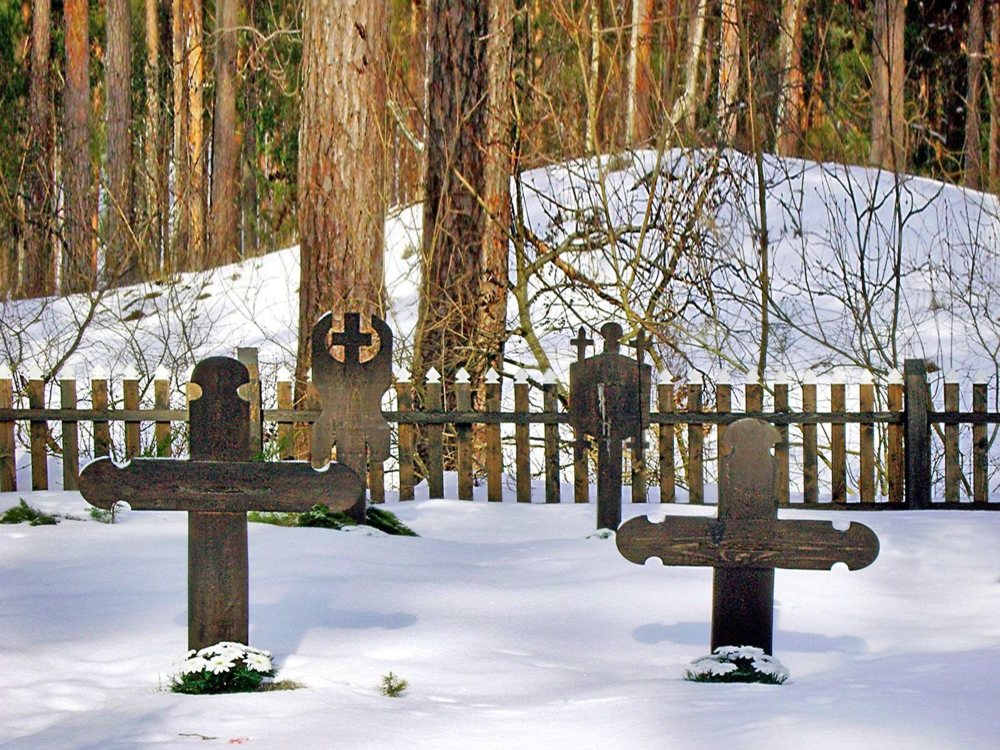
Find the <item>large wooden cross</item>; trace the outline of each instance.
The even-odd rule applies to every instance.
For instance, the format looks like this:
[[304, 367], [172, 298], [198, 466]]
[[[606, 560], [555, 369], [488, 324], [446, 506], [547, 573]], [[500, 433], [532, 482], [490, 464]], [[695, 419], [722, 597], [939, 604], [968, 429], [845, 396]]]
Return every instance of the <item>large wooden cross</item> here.
[[729, 453], [722, 458], [719, 482], [718, 518], [670, 516], [661, 523], [651, 523], [646, 516], [630, 519], [618, 529], [617, 546], [624, 557], [638, 565], [655, 556], [666, 565], [714, 567], [711, 651], [721, 646], [754, 646], [772, 654], [774, 572], [776, 568], [823, 570], [843, 561], [851, 571], [863, 568], [875, 561], [879, 551], [879, 540], [869, 527], [852, 522], [846, 531], [836, 530], [831, 522], [814, 520], [778, 520], [775, 480], [778, 463], [770, 451], [782, 439], [776, 428], [760, 420], [742, 419], [728, 426], [722, 443]]
[[250, 381], [246, 368], [233, 358], [213, 357], [198, 363], [190, 380], [201, 388], [201, 396], [190, 403], [189, 430], [190, 460], [137, 458], [120, 468], [104, 457], [89, 464], [80, 475], [79, 488], [86, 500], [99, 508], [109, 509], [117, 502], [127, 502], [133, 510], [176, 510], [188, 512], [188, 648], [197, 649], [226, 640], [248, 644], [249, 610], [247, 510], [303, 512], [320, 503], [335, 511], [352, 507], [365, 490], [360, 478], [346, 466], [334, 463], [325, 471], [316, 471], [306, 462], [254, 462], [250, 438], [249, 403], [240, 398], [236, 389]]

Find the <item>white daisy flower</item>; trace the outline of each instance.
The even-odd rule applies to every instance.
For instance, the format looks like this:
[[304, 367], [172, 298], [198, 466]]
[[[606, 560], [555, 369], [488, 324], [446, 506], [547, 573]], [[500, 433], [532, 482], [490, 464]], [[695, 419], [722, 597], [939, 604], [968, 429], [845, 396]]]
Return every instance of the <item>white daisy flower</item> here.
[[192, 651], [192, 655], [182, 662], [179, 666], [179, 670], [181, 674], [190, 674], [199, 672], [207, 668], [208, 664], [207, 660], [198, 656], [194, 656]]
[[234, 666], [234, 662], [227, 656], [223, 655], [218, 655], [209, 660], [208, 660], [206, 668], [214, 674], [220, 674], [228, 671]]
[[271, 670], [272, 666], [271, 660], [268, 657], [261, 653], [248, 653], [244, 658], [247, 667], [251, 670], [262, 672], [267, 672]]

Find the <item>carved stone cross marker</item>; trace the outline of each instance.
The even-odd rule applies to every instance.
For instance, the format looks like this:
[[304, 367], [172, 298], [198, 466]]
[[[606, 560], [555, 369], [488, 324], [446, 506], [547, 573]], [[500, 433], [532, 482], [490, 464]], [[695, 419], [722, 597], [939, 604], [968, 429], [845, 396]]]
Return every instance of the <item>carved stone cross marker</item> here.
[[[379, 348], [374, 358], [363, 364], [360, 360], [360, 348], [372, 345], [372, 335], [360, 331], [360, 314], [348, 312], [344, 317], [344, 331], [330, 334], [334, 317], [328, 312], [318, 320], [312, 331], [312, 364], [314, 384], [322, 399], [322, 412], [311, 431], [311, 449], [314, 465], [318, 467], [326, 464], [336, 441], [338, 461], [351, 468], [361, 477], [366, 477], [369, 452], [372, 460], [382, 462], [390, 456], [390, 429], [382, 414], [381, 398], [392, 382], [392, 331], [382, 319], [372, 315], [371, 324], [379, 339]], [[365, 498], [362, 492], [358, 503], [349, 510], [356, 521], [365, 522]], [[330, 345], [344, 346], [344, 362], [339, 361], [330, 354]]]
[[578, 362], [571, 364], [569, 417], [579, 439], [586, 435], [598, 441], [598, 528], [617, 529], [621, 516], [622, 442], [638, 435], [649, 418], [649, 392], [651, 373], [650, 366], [620, 354], [621, 326], [616, 323], [605, 323], [600, 332], [604, 340], [604, 353], [584, 359], [586, 341], [583, 331], [571, 342], [578, 347]]
[[723, 457], [719, 482], [718, 519], [673, 516], [658, 525], [641, 516], [628, 521], [618, 530], [617, 545], [624, 558], [641, 565], [650, 557], [659, 557], [665, 565], [714, 566], [711, 651], [720, 646], [754, 646], [772, 654], [774, 568], [825, 570], [842, 561], [852, 570], [864, 568], [877, 558], [880, 543], [871, 528], [853, 522], [846, 531], [836, 530], [831, 522], [812, 520], [778, 520], [775, 479], [778, 463], [770, 451], [782, 439], [774, 427], [760, 420], [742, 419], [727, 427], [724, 438], [730, 452]]
[[188, 648], [197, 649], [225, 640], [248, 644], [249, 608], [247, 526], [246, 514], [248, 510], [302, 512], [322, 503], [335, 511], [352, 507], [363, 488], [360, 478], [345, 465], [332, 465], [324, 472], [315, 471], [307, 462], [251, 462], [249, 404], [238, 396], [237, 389], [250, 381], [246, 368], [233, 358], [212, 357], [197, 364], [191, 381], [201, 387], [202, 395], [189, 405], [190, 460], [162, 459], [136, 459], [120, 468], [104, 457], [89, 464], [80, 475], [79, 488], [85, 498], [94, 506], [109, 509], [117, 502], [126, 502], [135, 510], [188, 510]]

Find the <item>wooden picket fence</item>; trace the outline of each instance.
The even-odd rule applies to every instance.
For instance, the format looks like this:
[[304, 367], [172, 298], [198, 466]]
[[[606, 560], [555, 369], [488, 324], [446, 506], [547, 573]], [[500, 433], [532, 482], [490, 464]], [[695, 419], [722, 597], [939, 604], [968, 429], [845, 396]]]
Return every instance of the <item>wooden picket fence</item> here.
[[[934, 410], [924, 360], [907, 360], [903, 377], [887, 384], [880, 395], [872, 382], [858, 385], [857, 411], [847, 411], [847, 385], [830, 384], [827, 411], [818, 411], [819, 393], [816, 383], [801, 384], [793, 411], [789, 383], [746, 383], [741, 394], [727, 382], [714, 385], [714, 411], [704, 409], [705, 389], [699, 381], [656, 385], [656, 406], [644, 435], [631, 441], [627, 457], [632, 501], [645, 502], [650, 482], [658, 484], [660, 502], [706, 503], [705, 482], [714, 476], [726, 425], [749, 416], [774, 423], [783, 438], [774, 451], [779, 461], [778, 498], [782, 506], [860, 509], [1000, 509], [1000, 496], [990, 498], [990, 454], [1000, 413], [988, 411], [987, 384], [972, 384], [971, 411], [960, 411], [960, 384], [943, 383], [943, 410]], [[446, 466], [457, 473], [459, 499], [472, 499], [475, 484], [485, 482], [488, 501], [500, 501], [506, 476], [512, 476], [518, 502], [560, 502], [564, 476], [572, 475], [574, 502], [589, 502], [594, 467], [589, 444], [573, 439], [557, 384], [512, 380], [512, 410], [501, 410], [504, 382], [497, 376], [485, 385], [485, 410], [475, 411], [469, 382], [449, 384], [451, 409], [444, 408], [444, 383], [425, 383], [422, 410], [415, 410], [413, 383], [396, 382], [393, 408], [384, 415], [397, 426], [394, 468], [401, 501], [413, 499], [418, 476], [425, 478], [429, 497], [443, 497]], [[89, 408], [79, 407], [77, 380], [58, 381], [59, 407], [46, 406], [45, 382], [25, 379], [26, 408], [15, 408], [13, 378], [0, 376], [0, 492], [16, 491], [15, 451], [18, 422], [28, 427], [24, 434], [30, 452], [32, 490], [48, 489], [47, 454], [61, 451], [64, 488], [76, 489], [80, 466], [80, 424], [92, 425], [91, 456], [113, 454], [112, 423], [123, 423], [123, 460], [142, 454], [143, 426], [157, 456], [179, 453], [172, 445], [176, 426], [187, 421], [187, 409], [171, 407], [169, 379], [152, 379], [152, 408], [141, 408], [139, 376], [122, 379], [120, 399], [111, 400], [111, 383], [106, 379], [90, 380]], [[281, 445], [279, 458], [293, 458], [295, 436], [319, 416], [315, 409], [293, 410], [291, 382], [278, 380], [274, 408], [262, 408], [261, 416]], [[251, 404], [262, 407], [255, 351], [241, 349], [240, 358], [251, 369]], [[382, 465], [371, 466], [368, 476], [372, 502], [384, 500], [386, 481]], [[52, 438], [50, 422], [61, 423], [61, 445]], [[540, 496], [533, 498], [532, 479], [545, 478]], [[743, 409], [734, 409], [734, 397], [742, 395]]]

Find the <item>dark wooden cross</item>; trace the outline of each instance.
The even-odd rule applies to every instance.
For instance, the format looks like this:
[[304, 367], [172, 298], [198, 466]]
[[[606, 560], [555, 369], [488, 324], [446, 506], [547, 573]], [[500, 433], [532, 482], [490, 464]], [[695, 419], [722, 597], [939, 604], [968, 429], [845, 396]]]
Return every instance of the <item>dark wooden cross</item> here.
[[577, 351], [577, 361], [582, 362], [586, 357], [586, 349], [594, 344], [594, 340], [587, 336], [585, 328], [581, 326], [578, 331], [578, 334], [576, 338], [570, 340], [570, 343], [576, 347]]
[[[312, 359], [313, 381], [322, 401], [321, 414], [313, 425], [311, 435], [311, 451], [313, 463], [317, 468], [328, 462], [335, 442], [338, 462], [350, 467], [361, 477], [366, 477], [369, 454], [372, 461], [382, 462], [390, 456], [390, 429], [382, 413], [381, 400], [392, 381], [392, 331], [382, 319], [372, 315], [371, 325], [379, 340], [379, 347], [375, 357], [363, 364], [360, 360], [360, 349], [373, 343], [371, 334], [360, 332], [360, 313], [349, 312], [344, 315], [344, 331], [331, 333], [334, 315], [327, 313], [318, 320], [312, 331]], [[358, 501], [348, 512], [360, 523], [365, 522], [365, 497], [363, 491]], [[345, 355], [341, 363], [330, 354], [330, 344], [343, 346]]]
[[[598, 442], [598, 497], [597, 528], [617, 529], [621, 519], [622, 442], [637, 435], [649, 419], [649, 395], [651, 367], [620, 353], [621, 325], [608, 322], [600, 330], [605, 346], [602, 353], [570, 365], [570, 383], [569, 417], [579, 439], [589, 436]], [[583, 345], [574, 339], [579, 353], [584, 353]]]
[[644, 516], [630, 519], [618, 530], [617, 545], [624, 558], [641, 565], [651, 557], [659, 557], [664, 565], [713, 566], [712, 651], [721, 646], [754, 646], [772, 654], [774, 572], [776, 568], [819, 570], [829, 569], [837, 562], [845, 562], [850, 570], [862, 569], [876, 560], [880, 543], [871, 528], [852, 522], [846, 531], [836, 530], [831, 522], [814, 520], [778, 520], [775, 481], [778, 464], [771, 450], [782, 438], [775, 428], [762, 420], [742, 419], [726, 427], [722, 448], [728, 448], [720, 469], [718, 518], [668, 516], [663, 523], [652, 523]]
[[79, 488], [86, 500], [97, 507], [109, 510], [116, 502], [127, 502], [133, 510], [176, 510], [188, 512], [188, 648], [197, 649], [226, 640], [248, 644], [249, 604], [247, 518], [248, 510], [302, 512], [320, 503], [335, 511], [352, 507], [364, 487], [355, 472], [343, 465], [332, 465], [324, 472], [315, 471], [307, 462], [253, 462], [250, 438], [250, 404], [239, 397], [236, 389], [250, 381], [247, 369], [235, 359], [215, 356], [198, 363], [190, 380], [201, 388], [201, 396], [190, 403], [189, 430], [190, 460], [164, 459], [135, 459], [122, 468], [103, 457], [89, 464], [80, 475]]

